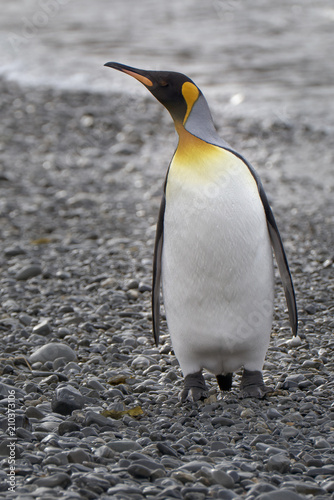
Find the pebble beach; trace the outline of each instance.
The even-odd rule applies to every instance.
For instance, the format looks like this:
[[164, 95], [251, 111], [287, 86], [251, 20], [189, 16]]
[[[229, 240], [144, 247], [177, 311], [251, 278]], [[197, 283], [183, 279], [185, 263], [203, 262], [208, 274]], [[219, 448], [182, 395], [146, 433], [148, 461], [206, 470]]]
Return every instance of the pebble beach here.
[[[235, 375], [231, 393], [221, 393], [212, 374], [204, 373], [210, 396], [204, 402], [181, 404], [177, 397], [184, 381], [170, 343], [164, 314], [160, 346], [155, 347], [151, 331], [151, 276], [154, 236], [164, 177], [177, 141], [169, 115], [150, 95], [69, 89], [49, 85], [35, 86], [1, 77], [0, 82], [1, 123], [0, 160], [0, 294], [0, 498], [23, 500], [110, 500], [173, 499], [196, 500], [222, 499], [267, 500], [334, 499], [334, 303], [334, 273], [333, 124], [328, 120], [311, 120], [300, 110], [285, 116], [274, 114], [259, 117], [254, 113], [213, 113], [220, 135], [252, 162], [262, 178], [284, 242], [296, 290], [299, 313], [299, 337], [292, 338], [281, 282], [276, 272], [276, 297], [272, 338], [263, 369], [265, 383], [274, 389], [264, 400], [240, 399], [240, 372]], [[210, 104], [219, 102], [213, 95]]]

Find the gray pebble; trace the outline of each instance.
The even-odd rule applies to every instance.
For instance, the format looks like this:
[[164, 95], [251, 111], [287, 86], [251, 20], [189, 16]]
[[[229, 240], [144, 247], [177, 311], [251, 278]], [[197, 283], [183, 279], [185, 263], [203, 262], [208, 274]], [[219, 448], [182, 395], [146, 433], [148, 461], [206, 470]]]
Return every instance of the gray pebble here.
[[60, 423], [58, 428], [58, 432], [60, 436], [62, 436], [67, 433], [72, 432], [79, 431], [82, 429], [81, 428], [78, 424], [71, 420], [67, 420], [65, 421]]
[[30, 325], [32, 321], [32, 317], [27, 314], [23, 313], [22, 312], [19, 316], [19, 319], [21, 323], [25, 326], [29, 326]]
[[319, 438], [321, 439], [317, 439], [314, 444], [315, 449], [322, 449], [331, 448], [331, 444], [325, 439], [323, 438]]
[[16, 432], [16, 437], [26, 441], [32, 441], [36, 439], [34, 435], [28, 430], [22, 427], [18, 427], [17, 425], [16, 429], [15, 434]]
[[232, 477], [227, 473], [221, 469], [217, 468], [210, 470], [211, 477], [214, 482], [214, 484], [220, 484], [220, 485], [225, 487], [226, 488], [233, 488], [234, 486], [234, 481]]
[[60, 466], [68, 464], [68, 460], [67, 453], [63, 451], [62, 452], [56, 453], [53, 455], [49, 455], [43, 462], [43, 466], [53, 464], [59, 467]]
[[178, 457], [178, 453], [170, 446], [167, 444], [163, 442], [158, 442], [157, 445], [156, 445], [161, 454], [166, 455], [175, 456], [173, 457]]
[[[143, 454], [134, 452], [130, 457], [132, 461], [133, 460], [136, 465], [142, 465], [146, 467], [152, 471], [160, 470], [165, 471], [165, 467], [161, 464], [146, 457]], [[141, 455], [141, 458], [137, 458], [135, 461], [133, 455], [137, 454], [137, 456]]]
[[298, 495], [299, 493], [305, 495], [320, 495], [325, 493], [325, 490], [316, 483], [308, 481], [302, 481], [292, 480], [282, 484], [282, 488], [289, 487], [289, 488], [293, 488], [297, 491]]
[[43, 320], [33, 328], [33, 333], [36, 333], [34, 334], [45, 336], [51, 333], [51, 327], [48, 321], [49, 320]]
[[69, 374], [75, 374], [81, 372], [81, 368], [76, 362], [72, 361], [70, 361], [64, 366], [63, 371], [64, 373]]
[[132, 280], [128, 281], [125, 285], [125, 289], [128, 290], [137, 289], [139, 286], [139, 284], [137, 280]]
[[69, 486], [72, 482], [70, 476], [67, 474], [62, 472], [58, 472], [58, 473], [53, 474], [46, 477], [39, 478], [33, 483], [38, 486], [52, 488], [60, 487], [65, 488]]
[[72, 348], [67, 345], [62, 343], [58, 343], [54, 342], [55, 343], [49, 343], [44, 345], [40, 347], [35, 351], [33, 353], [29, 358], [29, 363], [41, 362], [43, 363], [47, 361], [54, 361], [59, 358], [61, 358], [67, 361], [71, 361], [76, 359], [76, 355]]
[[123, 439], [125, 440], [111, 441], [109, 441], [108, 446], [114, 451], [118, 453], [122, 453], [126, 451], [139, 450], [142, 448], [136, 441]]
[[21, 311], [21, 307], [19, 306], [17, 302], [12, 299], [8, 299], [2, 303], [2, 306], [6, 311], [11, 312], [19, 312]]
[[200, 461], [194, 461], [196, 460], [186, 463], [180, 467], [179, 466], [179, 470], [188, 470], [191, 472], [195, 472], [199, 471], [202, 467], [207, 468], [208, 466], [208, 462]]
[[143, 370], [149, 366], [150, 364], [150, 363], [149, 359], [143, 356], [139, 356], [133, 360], [131, 366], [135, 369], [139, 369]]
[[182, 490], [182, 498], [185, 500], [205, 500], [206, 496], [207, 495], [203, 492], [197, 491], [193, 491], [185, 493]]
[[105, 426], [113, 428], [115, 428], [115, 422], [111, 418], [105, 417], [102, 415], [93, 411], [88, 411], [86, 414], [85, 421], [85, 425], [88, 426], [93, 425], [91, 424], [96, 424], [100, 427], [104, 427]]
[[4, 255], [7, 257], [12, 257], [25, 254], [26, 253], [25, 249], [19, 246], [15, 245], [14, 246], [8, 247], [4, 249]]
[[317, 309], [315, 305], [313, 304], [309, 304], [305, 306], [304, 309], [308, 314], [313, 315], [317, 312]]
[[248, 496], [255, 495], [255, 498], [258, 498], [259, 495], [265, 493], [271, 492], [273, 491], [277, 491], [277, 488], [271, 484], [267, 483], [259, 482], [261, 483], [256, 484], [249, 489], [248, 492]]
[[260, 449], [264, 449], [266, 454], [271, 456], [272, 455], [288, 453], [287, 450], [272, 446], [268, 446], [267, 444], [264, 444], [261, 448], [259, 443], [259, 448], [257, 444], [257, 448]]
[[77, 485], [81, 487], [86, 488], [91, 491], [95, 492], [100, 493], [104, 491], [107, 491], [111, 484], [105, 477], [101, 477], [101, 475], [97, 473], [89, 473], [81, 476], [76, 482]]
[[282, 414], [274, 408], [270, 408], [267, 413], [268, 418], [271, 419], [282, 418]]
[[45, 415], [45, 414], [37, 408], [33, 406], [28, 406], [25, 413], [28, 418], [34, 418], [39, 420], [46, 416]]
[[53, 362], [53, 369], [56, 370], [57, 370], [64, 367], [67, 363], [66, 358], [62, 357], [58, 357], [60, 358], [56, 358]]
[[75, 463], [81, 463], [90, 461], [90, 456], [86, 451], [81, 448], [75, 448], [70, 451], [67, 455], [68, 462]]
[[107, 490], [107, 494], [112, 498], [122, 498], [126, 499], [126, 495], [129, 495], [131, 499], [132, 497], [133, 499], [133, 495], [141, 495], [141, 490], [138, 486], [122, 483], [124, 484], [116, 484], [118, 485], [112, 487]]
[[313, 477], [320, 476], [325, 476], [327, 475], [332, 477], [334, 474], [334, 466], [328, 465], [329, 466], [317, 467], [311, 467], [306, 471], [306, 475]]
[[334, 480], [330, 480], [323, 483], [322, 482], [322, 486], [326, 492], [330, 493], [334, 493]]
[[133, 476], [139, 478], [148, 478], [152, 475], [152, 470], [149, 468], [143, 465], [139, 464], [131, 464], [127, 469], [128, 472]]
[[53, 397], [51, 405], [53, 411], [60, 414], [65, 415], [69, 415], [75, 410], [83, 408], [86, 399], [82, 395], [79, 390], [70, 385], [66, 385], [57, 388]]
[[221, 500], [239, 500], [241, 497], [239, 495], [232, 491], [231, 490], [223, 489], [222, 490], [221, 488], [217, 490], [217, 498], [219, 498]]
[[102, 392], [105, 391], [105, 387], [102, 385], [98, 379], [91, 379], [87, 381], [87, 387], [91, 388], [98, 391], [98, 392]]
[[99, 457], [106, 458], [113, 458], [115, 454], [109, 446], [105, 445], [101, 446], [94, 451], [94, 454]]
[[287, 343], [289, 347], [298, 347], [302, 345], [302, 343], [301, 339], [298, 335], [289, 340], [288, 341]]
[[275, 490], [270, 492], [264, 493], [258, 496], [257, 500], [304, 500], [306, 499], [295, 492], [288, 489], [284, 489], [280, 488], [279, 490]]
[[139, 292], [143, 293], [144, 292], [151, 292], [152, 289], [150, 285], [144, 283], [140, 283], [138, 288]]
[[280, 453], [278, 454], [272, 455], [268, 460], [266, 466], [267, 470], [271, 472], [276, 472], [283, 473], [287, 472], [290, 468], [291, 464], [289, 458], [284, 454]]
[[214, 417], [211, 421], [212, 425], [217, 426], [231, 426], [235, 424], [234, 420], [233, 420], [230, 418], [222, 416], [217, 416], [219, 417]]
[[[3, 435], [0, 441], [0, 457], [8, 457], [13, 448], [10, 447], [13, 445], [13, 439], [12, 437], [8, 438], [3, 438]], [[15, 442], [15, 457], [16, 459], [21, 458], [22, 448], [22, 447]]]
[[281, 436], [288, 440], [293, 438], [297, 436], [299, 433], [298, 429], [297, 429], [293, 426], [285, 426], [281, 431]]
[[27, 280], [31, 278], [35, 277], [41, 274], [42, 270], [41, 266], [37, 265], [28, 265], [22, 269], [17, 273], [16, 278], [18, 280]]
[[25, 395], [25, 391], [17, 387], [12, 386], [2, 382], [0, 382], [0, 395], [6, 397], [7, 399], [8, 395], [15, 395], [15, 398], [19, 398]]

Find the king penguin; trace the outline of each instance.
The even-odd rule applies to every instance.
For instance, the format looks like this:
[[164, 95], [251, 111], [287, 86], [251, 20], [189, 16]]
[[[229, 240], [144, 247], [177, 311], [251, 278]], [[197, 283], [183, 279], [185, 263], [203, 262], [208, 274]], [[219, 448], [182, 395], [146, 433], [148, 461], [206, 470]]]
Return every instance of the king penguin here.
[[156, 346], [159, 340], [160, 304], [160, 284], [161, 280], [167, 323], [174, 351], [184, 376], [184, 386], [180, 394], [180, 401], [196, 401], [207, 397], [208, 391], [202, 372], [203, 368], [215, 375], [221, 390], [231, 390], [233, 372], [242, 368], [241, 393], [243, 397], [263, 398], [270, 389], [263, 382], [262, 369], [271, 334], [274, 298], [274, 273], [272, 247], [274, 251], [285, 293], [292, 333], [297, 336], [297, 312], [294, 288], [285, 252], [275, 219], [259, 177], [247, 160], [218, 136], [206, 101], [201, 91], [190, 78], [181, 73], [143, 70], [109, 61], [105, 65], [127, 74], [140, 81], [171, 114], [179, 138], [177, 147], [167, 171], [157, 225], [153, 264], [152, 305], [153, 330]]

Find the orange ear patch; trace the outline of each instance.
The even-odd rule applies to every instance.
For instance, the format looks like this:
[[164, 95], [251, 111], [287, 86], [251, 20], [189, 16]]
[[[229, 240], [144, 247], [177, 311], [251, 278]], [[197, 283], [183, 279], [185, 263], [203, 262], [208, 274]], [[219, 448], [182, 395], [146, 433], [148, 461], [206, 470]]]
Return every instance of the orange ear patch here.
[[184, 125], [186, 121], [187, 120], [193, 106], [199, 96], [199, 91], [198, 89], [193, 83], [189, 82], [185, 82], [182, 86], [182, 94], [185, 100], [187, 105], [187, 109], [183, 122]]

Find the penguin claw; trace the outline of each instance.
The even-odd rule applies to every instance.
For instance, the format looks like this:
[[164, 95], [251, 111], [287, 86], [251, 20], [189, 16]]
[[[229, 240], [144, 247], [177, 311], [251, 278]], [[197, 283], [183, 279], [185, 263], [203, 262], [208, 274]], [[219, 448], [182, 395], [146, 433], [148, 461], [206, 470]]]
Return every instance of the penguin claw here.
[[248, 387], [244, 389], [242, 389], [241, 396], [243, 398], [249, 398], [264, 399], [268, 393], [273, 392], [273, 388], [264, 385], [260, 387], [256, 385], [254, 385]]
[[263, 379], [261, 371], [250, 371], [245, 369], [242, 376], [241, 385], [241, 398], [253, 398], [262, 399], [266, 397], [269, 392], [273, 392], [273, 388], [265, 385]]
[[203, 376], [201, 371], [191, 374], [187, 375], [184, 380], [184, 387], [179, 396], [179, 400], [183, 403], [187, 400], [194, 402], [208, 398], [208, 390]]
[[187, 400], [191, 402], [197, 402], [197, 401], [206, 399], [208, 396], [208, 392], [205, 390], [196, 387], [192, 387], [190, 388], [185, 388], [180, 392], [179, 399], [181, 403], [183, 403]]

